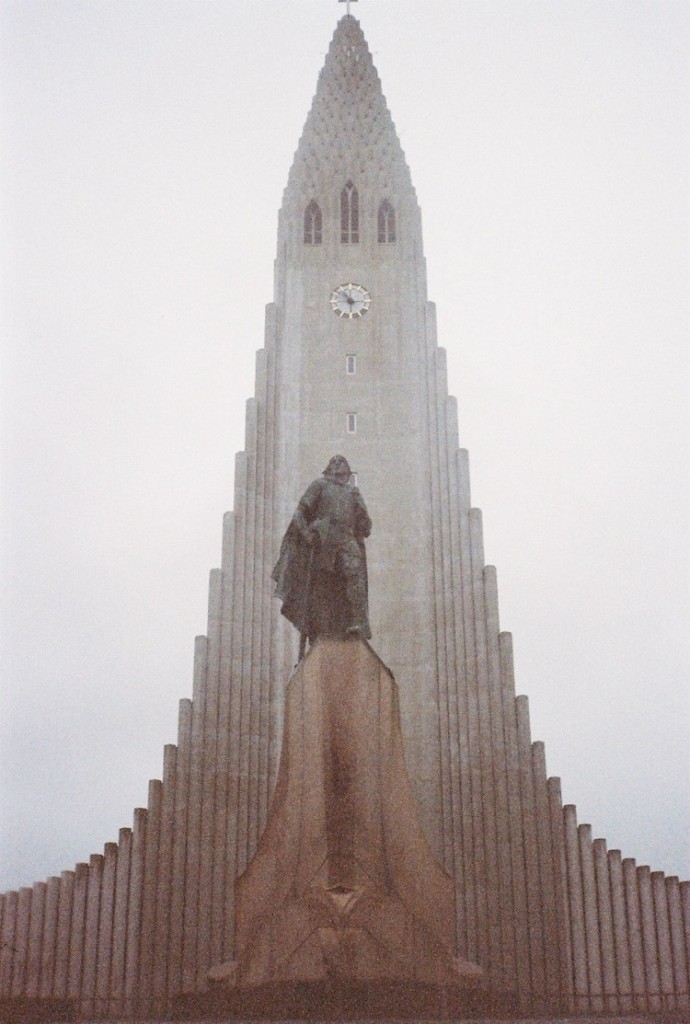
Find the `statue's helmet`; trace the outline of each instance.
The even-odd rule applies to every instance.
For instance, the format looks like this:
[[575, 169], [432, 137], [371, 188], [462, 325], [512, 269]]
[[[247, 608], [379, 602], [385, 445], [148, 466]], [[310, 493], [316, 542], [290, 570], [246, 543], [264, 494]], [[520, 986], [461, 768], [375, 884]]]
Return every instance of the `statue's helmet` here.
[[341, 455], [335, 455], [330, 460], [323, 472], [323, 476], [330, 478], [341, 476], [345, 476], [349, 478], [351, 474], [351, 470], [347, 459]]

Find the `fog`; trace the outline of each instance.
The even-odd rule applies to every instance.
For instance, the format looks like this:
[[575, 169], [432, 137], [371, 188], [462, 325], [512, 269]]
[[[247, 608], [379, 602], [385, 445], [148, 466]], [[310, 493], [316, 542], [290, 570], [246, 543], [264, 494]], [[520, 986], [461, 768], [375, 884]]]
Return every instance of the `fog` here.
[[[329, 0], [128, 3], [4, 1], [1, 16], [2, 489], [3, 639], [1, 810], [3, 843], [1, 890], [57, 874], [101, 849], [146, 801], [148, 778], [161, 776], [163, 743], [176, 741], [177, 700], [191, 694], [193, 637], [206, 631], [207, 571], [219, 562], [222, 513], [232, 506], [234, 453], [244, 446], [244, 402], [254, 393], [254, 353], [263, 343], [264, 304], [271, 300], [277, 214], [291, 161], [342, 4]], [[548, 772], [562, 778], [564, 799], [614, 847], [657, 870], [688, 877], [688, 598], [687, 467], [689, 7], [685, 2], [361, 0], [351, 6], [368, 39], [422, 206], [430, 297], [437, 303], [439, 341], [448, 351], [450, 392], [458, 396], [461, 444], [470, 450], [473, 503], [483, 509], [486, 560], [497, 566], [502, 628], [514, 632], [518, 692], [529, 695], [533, 738], [545, 740]]]

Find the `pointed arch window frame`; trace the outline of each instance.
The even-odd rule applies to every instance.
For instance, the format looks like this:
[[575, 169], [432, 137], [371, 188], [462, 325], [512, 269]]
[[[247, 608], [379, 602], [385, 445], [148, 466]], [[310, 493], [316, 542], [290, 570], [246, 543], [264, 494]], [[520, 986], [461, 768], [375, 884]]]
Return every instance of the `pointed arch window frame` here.
[[397, 239], [396, 224], [396, 213], [394, 205], [388, 198], [384, 198], [379, 205], [378, 216], [378, 239], [379, 243], [386, 244], [394, 243]]
[[322, 229], [323, 223], [322, 211], [317, 201], [313, 198], [305, 208], [304, 219], [304, 244], [315, 245], [322, 243], [323, 233]]
[[359, 244], [359, 193], [352, 180], [349, 178], [341, 192], [341, 244]]

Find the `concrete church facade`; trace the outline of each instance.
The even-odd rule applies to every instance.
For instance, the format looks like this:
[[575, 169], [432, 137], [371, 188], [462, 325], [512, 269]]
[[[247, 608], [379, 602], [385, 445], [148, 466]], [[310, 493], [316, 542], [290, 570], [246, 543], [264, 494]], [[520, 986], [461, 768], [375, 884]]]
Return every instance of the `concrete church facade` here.
[[150, 782], [148, 808], [135, 810], [133, 826], [76, 869], [1, 898], [0, 999], [72, 1000], [82, 1017], [161, 1017], [177, 994], [205, 991], [209, 967], [235, 957], [234, 882], [251, 861], [267, 819], [280, 756], [284, 686], [296, 661], [296, 635], [280, 615], [269, 574], [298, 495], [336, 451], [345, 455], [356, 473], [375, 526], [368, 547], [373, 645], [398, 682], [407, 765], [428, 841], [455, 884], [456, 953], [481, 965], [495, 991], [509, 993], [516, 1006], [578, 1012], [678, 1009], [689, 1006], [690, 886], [607, 850], [561, 801], [559, 779], [547, 778], [543, 744], [531, 741], [526, 697], [515, 697], [510, 636], [499, 628], [495, 569], [483, 563], [481, 514], [470, 505], [467, 453], [459, 448], [455, 400], [447, 392], [444, 350], [437, 346], [433, 306], [427, 299], [420, 211], [406, 163], [359, 23], [348, 14], [338, 24], [294, 160], [279, 216], [274, 300], [267, 308], [264, 346], [257, 355], [255, 396], [248, 401], [245, 449], [236, 458], [234, 510], [225, 517], [221, 568], [211, 571], [207, 636], [196, 638], [193, 700], [181, 700], [178, 742], [165, 748], [163, 779]]

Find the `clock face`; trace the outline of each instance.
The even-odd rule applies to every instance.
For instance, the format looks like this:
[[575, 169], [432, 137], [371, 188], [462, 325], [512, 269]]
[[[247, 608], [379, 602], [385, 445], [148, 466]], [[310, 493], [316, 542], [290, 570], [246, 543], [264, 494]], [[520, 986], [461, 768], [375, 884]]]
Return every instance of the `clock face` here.
[[340, 286], [333, 291], [330, 301], [332, 309], [340, 318], [353, 319], [361, 318], [371, 305], [371, 297], [365, 288], [358, 284], [348, 283]]

